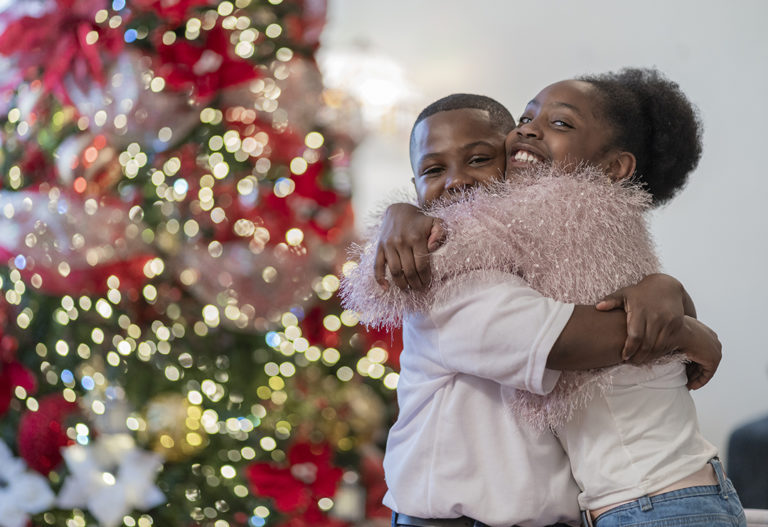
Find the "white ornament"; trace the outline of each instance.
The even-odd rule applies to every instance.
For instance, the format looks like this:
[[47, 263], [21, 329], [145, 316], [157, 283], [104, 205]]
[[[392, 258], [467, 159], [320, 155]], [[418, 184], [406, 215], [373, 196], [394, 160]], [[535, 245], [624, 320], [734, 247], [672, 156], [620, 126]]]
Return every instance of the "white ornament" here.
[[155, 478], [162, 465], [162, 458], [157, 454], [137, 448], [132, 437], [126, 434], [114, 434], [100, 437], [89, 446], [73, 445], [63, 450], [63, 455], [70, 472], [59, 494], [58, 505], [63, 508], [87, 508], [103, 527], [112, 527], [120, 525], [124, 516], [134, 509], [147, 510], [165, 502], [165, 496], [154, 483]]
[[47, 510], [54, 504], [55, 498], [46, 478], [35, 472], [28, 470], [23, 460], [14, 457], [6, 444], [0, 440], [0, 527], [26, 527], [30, 514], [36, 514]]

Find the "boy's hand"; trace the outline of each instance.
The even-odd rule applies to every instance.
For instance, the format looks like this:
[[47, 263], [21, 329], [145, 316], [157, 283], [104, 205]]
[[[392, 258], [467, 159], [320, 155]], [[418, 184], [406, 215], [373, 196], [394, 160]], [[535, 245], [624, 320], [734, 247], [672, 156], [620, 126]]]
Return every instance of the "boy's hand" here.
[[429, 253], [437, 249], [444, 240], [445, 234], [440, 221], [423, 213], [419, 208], [409, 204], [400, 203], [389, 206], [383, 219], [382, 232], [376, 251], [374, 274], [376, 281], [384, 288], [389, 287], [385, 272], [388, 266], [395, 285], [404, 290], [410, 289], [421, 290], [427, 287], [431, 279], [431, 269]]
[[664, 274], [653, 274], [647, 276], [636, 285], [623, 288], [607, 296], [596, 305], [597, 310], [607, 311], [621, 307], [627, 312], [627, 337], [622, 353], [623, 360], [636, 364], [644, 363], [674, 351], [675, 347], [672, 336], [682, 329], [685, 315], [695, 316], [695, 309], [690, 298], [680, 282], [672, 277]]

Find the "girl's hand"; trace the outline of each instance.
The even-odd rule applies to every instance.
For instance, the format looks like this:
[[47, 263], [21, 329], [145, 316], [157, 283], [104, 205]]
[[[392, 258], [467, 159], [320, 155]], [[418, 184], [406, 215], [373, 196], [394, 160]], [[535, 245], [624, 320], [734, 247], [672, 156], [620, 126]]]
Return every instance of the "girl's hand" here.
[[681, 283], [673, 277], [662, 274], [653, 274], [647, 276], [636, 285], [623, 288], [607, 296], [596, 305], [597, 310], [607, 311], [623, 307], [627, 314], [627, 337], [622, 353], [623, 360], [636, 364], [644, 363], [674, 351], [676, 347], [673, 337], [683, 327], [685, 315], [695, 317], [695, 307]]
[[400, 203], [388, 207], [383, 220], [382, 233], [377, 246], [374, 273], [375, 279], [382, 287], [387, 288], [386, 270], [388, 266], [395, 285], [404, 290], [423, 290], [429, 285], [431, 278], [431, 265], [429, 253], [437, 249], [444, 241], [445, 233], [439, 220], [426, 215], [418, 208], [410, 204]]
[[708, 327], [692, 317], [685, 317], [684, 323], [680, 333], [681, 342], [679, 346], [679, 351], [684, 352], [691, 362], [687, 366], [688, 381], [687, 387], [692, 390], [700, 388], [706, 384], [713, 376], [722, 357], [722, 346], [716, 333]]

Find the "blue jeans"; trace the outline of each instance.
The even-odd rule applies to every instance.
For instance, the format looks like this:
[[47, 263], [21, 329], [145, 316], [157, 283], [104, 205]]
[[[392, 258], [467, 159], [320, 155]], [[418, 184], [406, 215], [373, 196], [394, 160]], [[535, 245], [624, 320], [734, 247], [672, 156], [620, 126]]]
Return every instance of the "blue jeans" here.
[[746, 527], [745, 515], [740, 501], [731, 481], [725, 477], [721, 462], [717, 457], [709, 461], [716, 473], [718, 484], [709, 486], [695, 486], [652, 496], [644, 496], [634, 501], [616, 507], [602, 514], [590, 524], [585, 512], [581, 513], [583, 524], [598, 527], [695, 527]]

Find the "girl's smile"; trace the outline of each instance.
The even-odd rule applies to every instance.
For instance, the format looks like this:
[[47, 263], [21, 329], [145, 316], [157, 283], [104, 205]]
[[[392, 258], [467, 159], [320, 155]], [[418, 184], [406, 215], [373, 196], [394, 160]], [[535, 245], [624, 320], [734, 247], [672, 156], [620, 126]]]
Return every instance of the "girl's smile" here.
[[515, 129], [508, 134], [505, 143], [508, 171], [538, 163], [562, 163], [566, 164], [585, 162], [606, 167], [611, 158], [611, 130], [609, 124], [599, 116], [600, 101], [599, 96], [592, 85], [584, 81], [568, 80], [550, 85], [543, 90], [528, 104]]

